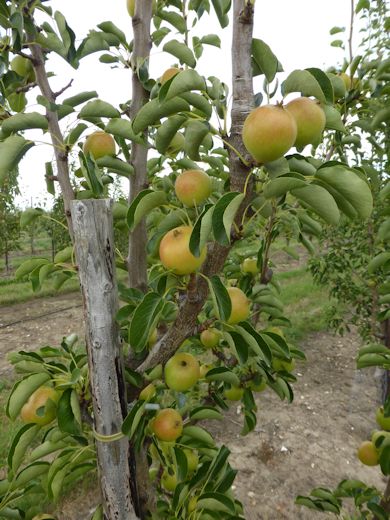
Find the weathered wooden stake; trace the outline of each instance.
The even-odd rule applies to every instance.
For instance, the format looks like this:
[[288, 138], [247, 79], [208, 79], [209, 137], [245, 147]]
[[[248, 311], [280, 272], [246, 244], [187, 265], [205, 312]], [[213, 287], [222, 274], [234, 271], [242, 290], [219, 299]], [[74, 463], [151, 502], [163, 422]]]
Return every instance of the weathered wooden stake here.
[[[107, 436], [120, 432], [126, 409], [125, 387], [119, 333], [115, 318], [118, 307], [118, 299], [114, 258], [113, 226], [110, 200], [91, 200], [71, 201], [71, 210], [74, 234], [74, 241], [84, 305], [87, 349], [93, 400], [94, 426], [98, 434]], [[105, 515], [108, 520], [137, 520], [130, 498], [130, 477], [128, 457], [129, 449], [128, 439], [124, 438], [113, 442], [96, 442], [99, 474]]]

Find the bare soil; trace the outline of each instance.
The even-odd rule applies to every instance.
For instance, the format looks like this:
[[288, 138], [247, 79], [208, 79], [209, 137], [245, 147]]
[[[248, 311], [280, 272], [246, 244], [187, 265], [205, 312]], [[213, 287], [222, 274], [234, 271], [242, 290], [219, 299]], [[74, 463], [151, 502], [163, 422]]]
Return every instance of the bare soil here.
[[[239, 471], [235, 484], [235, 493], [244, 505], [247, 520], [307, 520], [330, 517], [294, 505], [294, 497], [299, 494], [308, 494], [314, 486], [336, 487], [337, 483], [344, 478], [357, 478], [383, 489], [385, 482], [377, 468], [364, 467], [356, 457], [356, 449], [361, 441], [367, 439], [375, 425], [375, 408], [378, 404], [378, 375], [375, 370], [355, 371], [355, 356], [361, 341], [353, 332], [341, 338], [327, 333], [310, 335], [300, 346], [307, 355], [307, 362], [298, 364], [296, 371], [298, 381], [294, 386], [295, 398], [292, 404], [281, 402], [277, 396], [269, 390], [257, 395], [258, 411], [258, 423], [255, 431], [243, 438], [240, 434], [243, 421], [239, 407], [233, 405], [224, 423], [213, 423], [211, 427], [216, 439], [232, 450], [231, 463]], [[70, 294], [1, 308], [0, 314], [0, 377], [11, 374], [5, 353], [17, 350], [33, 350], [43, 345], [58, 344], [63, 337], [73, 332], [83, 336], [81, 301], [78, 295]], [[88, 520], [91, 509], [98, 499], [97, 486], [85, 487], [81, 484], [68, 500], [59, 505], [57, 515], [59, 520]]]

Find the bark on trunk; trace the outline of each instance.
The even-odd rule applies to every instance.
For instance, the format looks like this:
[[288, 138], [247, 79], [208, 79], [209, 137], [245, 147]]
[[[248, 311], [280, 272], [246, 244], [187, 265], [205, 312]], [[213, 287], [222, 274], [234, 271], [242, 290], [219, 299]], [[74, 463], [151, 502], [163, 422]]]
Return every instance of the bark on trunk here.
[[[115, 318], [118, 307], [118, 299], [114, 257], [113, 226], [110, 200], [85, 200], [71, 202], [71, 207], [76, 255], [78, 264], [80, 281], [83, 297], [86, 328], [86, 337], [93, 401], [94, 422], [96, 433], [103, 435], [112, 435], [121, 431], [122, 422], [127, 410], [123, 362], [121, 354], [119, 330]], [[98, 463], [105, 516], [109, 520], [136, 520], [137, 516], [131, 503], [129, 463], [128, 459], [129, 447], [128, 439], [124, 438], [113, 442], [96, 442]]]
[[[132, 19], [134, 38], [134, 48], [132, 58], [133, 75], [132, 80], [132, 101], [130, 109], [130, 116], [133, 121], [141, 106], [149, 100], [149, 92], [145, 90], [137, 74], [137, 69], [141, 66], [148, 65], [151, 46], [150, 28], [152, 13], [152, 0], [136, 0], [135, 15]], [[147, 256], [146, 249], [147, 237], [145, 220], [144, 218], [129, 236], [129, 246], [128, 263], [130, 287], [137, 288], [145, 292], [147, 288]], [[147, 187], [148, 183], [147, 176], [147, 162], [148, 148], [142, 144], [132, 143], [131, 162], [134, 168], [134, 175], [130, 177], [130, 183], [129, 202], [131, 203], [138, 193]]]

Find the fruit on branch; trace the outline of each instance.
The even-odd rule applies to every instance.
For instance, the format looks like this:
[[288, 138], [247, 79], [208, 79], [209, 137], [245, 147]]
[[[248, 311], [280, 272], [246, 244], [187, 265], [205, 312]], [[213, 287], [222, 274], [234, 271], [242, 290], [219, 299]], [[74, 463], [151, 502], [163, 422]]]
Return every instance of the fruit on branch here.
[[295, 119], [297, 127], [297, 134], [295, 142], [295, 146], [301, 148], [309, 144], [318, 144], [321, 140], [323, 132], [325, 128], [326, 120], [325, 112], [321, 107], [318, 101], [305, 97], [301, 97], [293, 100], [286, 105], [286, 110], [288, 110]]
[[[135, 13], [135, 10], [136, 0], [127, 0], [127, 10], [130, 16], [133, 17], [134, 17]], [[155, 14], [157, 10], [157, 1], [155, 0], [153, 0], [152, 9], [152, 13]]]
[[190, 513], [194, 512], [197, 506], [198, 499], [196, 496], [192, 496], [188, 502], [188, 504], [187, 509], [189, 513]]
[[187, 353], [178, 353], [169, 359], [165, 366], [164, 371], [165, 382], [169, 388], [178, 391], [185, 391], [194, 386], [200, 377], [200, 369], [198, 360], [191, 354]]
[[256, 274], [259, 272], [257, 265], [257, 259], [255, 258], [245, 258], [241, 265], [241, 269], [243, 273]]
[[210, 364], [202, 364], [200, 367], [200, 379], [204, 379], [208, 372], [213, 368], [215, 368], [214, 365]]
[[127, 0], [127, 8], [128, 12], [131, 17], [134, 17], [135, 12], [135, 8], [136, 0]]
[[165, 441], [175, 441], [181, 435], [183, 428], [183, 421], [181, 415], [174, 409], [170, 408], [166, 408], [159, 411], [156, 416], [153, 420], [151, 425], [151, 429], [158, 439]]
[[161, 484], [164, 489], [170, 492], [174, 491], [177, 485], [177, 478], [176, 473], [174, 473], [170, 474], [168, 470], [164, 470], [164, 471], [161, 478]]
[[199, 457], [197, 452], [198, 451], [185, 448], [184, 450], [183, 450], [187, 460], [187, 467], [188, 473], [192, 473], [195, 472], [198, 466], [199, 462]]
[[83, 147], [83, 150], [85, 154], [89, 153], [96, 160], [105, 156], [114, 156], [116, 153], [116, 145], [113, 137], [109, 134], [103, 131], [95, 131], [87, 137]]
[[384, 411], [383, 407], [379, 407], [377, 410], [376, 415], [376, 420], [378, 424], [382, 429], [386, 431], [390, 431], [390, 415], [389, 417], [385, 417], [384, 415]]
[[185, 139], [183, 134], [179, 132], [177, 132], [173, 137], [166, 151], [167, 156], [168, 155], [175, 155], [179, 152], [184, 148]]
[[386, 445], [390, 444], [390, 432], [388, 432], [384, 430], [379, 430], [381, 431], [374, 431], [372, 434], [371, 440], [374, 445], [376, 445], [376, 441], [381, 437], [383, 437], [384, 438], [379, 449], [380, 450]]
[[379, 456], [378, 451], [375, 446], [371, 441], [363, 441], [359, 447], [357, 454], [360, 461], [364, 464], [370, 466], [376, 466], [379, 462]]
[[53, 515], [47, 514], [40, 514], [33, 517], [32, 520], [54, 520], [54, 519]]
[[209, 328], [201, 332], [200, 336], [200, 340], [203, 346], [207, 348], [213, 348], [217, 346], [222, 336], [220, 331], [218, 329], [214, 328]]
[[257, 378], [257, 377], [251, 381], [249, 385], [249, 387], [252, 391], [257, 392], [261, 392], [265, 390], [267, 386], [267, 381], [265, 377], [261, 378]]
[[279, 372], [280, 371], [292, 372], [294, 370], [295, 366], [295, 360], [291, 358], [291, 361], [284, 360], [280, 358], [276, 357], [272, 357], [272, 367], [275, 371]]
[[244, 390], [242, 387], [232, 386], [229, 388], [224, 389], [224, 394], [225, 398], [231, 401], [237, 401], [241, 400], [242, 396], [243, 396]]
[[250, 303], [247, 297], [244, 292], [240, 289], [236, 287], [229, 287], [227, 289], [231, 302], [231, 313], [228, 320], [228, 324], [235, 324], [245, 320], [249, 317], [250, 311]]
[[169, 231], [161, 240], [159, 248], [159, 254], [162, 264], [168, 269], [172, 270], [175, 274], [182, 275], [190, 274], [200, 268], [206, 257], [206, 247], [203, 248], [199, 257], [195, 257], [191, 252], [189, 248], [189, 243], [192, 230], [192, 226], [180, 226]]
[[358, 78], [353, 78], [352, 81], [350, 76], [344, 72], [343, 72], [339, 75], [342, 80], [343, 80], [346, 90], [348, 91], [352, 89], [358, 89], [360, 85], [360, 82]]
[[13, 58], [10, 64], [10, 68], [20, 76], [24, 78], [27, 83], [34, 82], [36, 78], [32, 63], [30, 59], [18, 55]]
[[157, 332], [157, 328], [154, 328], [150, 334], [148, 340], [148, 344], [149, 348], [152, 348], [157, 341], [158, 336]]
[[168, 68], [162, 75], [160, 79], [161, 86], [162, 85], [163, 85], [181, 71], [182, 70], [176, 67], [170, 67], [172, 68]]
[[188, 170], [181, 173], [177, 178], [175, 182], [175, 193], [179, 200], [185, 205], [189, 207], [193, 207], [201, 204], [210, 196], [212, 189], [211, 180], [207, 173], [202, 170], [193, 169], [195, 170]]
[[57, 405], [60, 395], [54, 388], [47, 386], [42, 386], [37, 389], [23, 406], [20, 413], [22, 421], [26, 423], [34, 423], [41, 426], [47, 425], [55, 419], [57, 410]]
[[156, 388], [154, 384], [151, 383], [148, 385], [140, 392], [139, 397], [140, 400], [148, 401], [153, 398], [156, 394]]
[[265, 105], [252, 110], [244, 122], [242, 134], [243, 142], [247, 150], [257, 162], [262, 164], [276, 160], [283, 156], [294, 144], [297, 133], [297, 129], [295, 121], [290, 112], [280, 105]]

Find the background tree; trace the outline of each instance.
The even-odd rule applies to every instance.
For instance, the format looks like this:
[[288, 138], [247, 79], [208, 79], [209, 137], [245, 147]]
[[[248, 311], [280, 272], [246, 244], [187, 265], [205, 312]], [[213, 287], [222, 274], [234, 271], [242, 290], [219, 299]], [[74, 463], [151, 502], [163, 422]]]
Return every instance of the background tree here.
[[[331, 134], [343, 127], [331, 77], [318, 68], [292, 71], [282, 84], [281, 97], [301, 93], [306, 109], [314, 113], [314, 128], [291, 107], [258, 105], [275, 97], [280, 63], [267, 44], [253, 35], [253, 0], [218, 1], [148, 0], [127, 3], [133, 22], [134, 41], [129, 42], [125, 34], [111, 22], [102, 22], [79, 43], [61, 12], [52, 13], [47, 2], [0, 0], [4, 35], [1, 57], [5, 72], [0, 85], [3, 103], [14, 113], [2, 125], [0, 180], [34, 143], [26, 138], [29, 128], [50, 132], [56, 164], [55, 181], [59, 184], [70, 234], [79, 258], [75, 266], [72, 247], [59, 252], [59, 262], [33, 258], [20, 267], [18, 275], [28, 275], [36, 286], [48, 278], [80, 273], [87, 321], [87, 353], [73, 336], [65, 339], [60, 349], [42, 348], [37, 353], [16, 353], [12, 362], [28, 375], [12, 389], [6, 410], [13, 420], [43, 384], [62, 394], [49, 397], [41, 408], [58, 407], [55, 426], [41, 429], [38, 422], [27, 423], [17, 433], [12, 444], [7, 477], [1, 484], [1, 509], [17, 515], [21, 497], [33, 493], [56, 499], [65, 483], [96, 467], [95, 454], [100, 472], [104, 515], [109, 518], [242, 518], [242, 507], [230, 490], [236, 474], [228, 462], [229, 448], [218, 447], [200, 421], [221, 418], [232, 400], [242, 400], [244, 435], [256, 426], [256, 405], [253, 392], [268, 386], [282, 399], [293, 400], [294, 360], [305, 355], [287, 341], [279, 327], [290, 325], [279, 301], [277, 277], [269, 264], [271, 242], [278, 236], [294, 235], [310, 249], [312, 236], [319, 233], [318, 218], [334, 226], [352, 205], [355, 218], [368, 219], [372, 209], [372, 197], [364, 172], [339, 163], [296, 154], [284, 157], [294, 144], [299, 152], [307, 144], [319, 144], [325, 125]], [[101, 61], [130, 68], [133, 75], [133, 100], [115, 106], [98, 98], [93, 90], [62, 99], [69, 85], [54, 93], [46, 66], [51, 51], [77, 69], [85, 56], [99, 52]], [[108, 219], [109, 205], [104, 199], [113, 173], [127, 177], [131, 188], [127, 208], [117, 207], [116, 225], [125, 223], [129, 231], [129, 257], [119, 257], [118, 266], [127, 270], [129, 287], [122, 287], [120, 297], [125, 304], [116, 315], [124, 345], [125, 365], [118, 341], [118, 325], [113, 318], [117, 307], [112, 237]], [[208, 10], [224, 29], [233, 20], [231, 105], [228, 86], [214, 76], [206, 78], [197, 73], [198, 60], [209, 45], [220, 47], [218, 34], [191, 35], [194, 27], [203, 32], [202, 17]], [[148, 71], [150, 46], [171, 56], [174, 66], [155, 80]], [[196, 355], [206, 347], [203, 331], [212, 336], [213, 368], [200, 370]], [[45, 110], [45, 115], [28, 109], [24, 94], [37, 86], [37, 101]], [[196, 203], [179, 188], [184, 179], [205, 179], [195, 182]], [[74, 172], [82, 180], [76, 189], [71, 183], [70, 154], [77, 154], [80, 167]], [[28, 61], [23, 75], [8, 66], [13, 55]], [[264, 89], [254, 97], [252, 76], [264, 76]], [[40, 445], [32, 460], [29, 445], [35, 437]], [[237, 260], [252, 260], [251, 269], [240, 268]], [[67, 115], [74, 120], [63, 131], [61, 121]], [[87, 123], [95, 127], [82, 146]], [[29, 417], [39, 415], [32, 399]], [[42, 24], [37, 24], [37, 11], [47, 16]], [[277, 141], [273, 135], [275, 125], [281, 125]], [[55, 454], [52, 463], [43, 459], [47, 453]]]
[[17, 178], [17, 171], [12, 171], [2, 186], [0, 194], [0, 254], [4, 257], [6, 274], [9, 274], [10, 270], [10, 252], [18, 248], [20, 236], [19, 217], [19, 213], [15, 204], [15, 196], [19, 194]]

